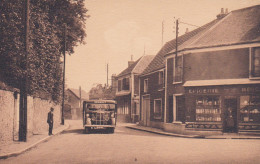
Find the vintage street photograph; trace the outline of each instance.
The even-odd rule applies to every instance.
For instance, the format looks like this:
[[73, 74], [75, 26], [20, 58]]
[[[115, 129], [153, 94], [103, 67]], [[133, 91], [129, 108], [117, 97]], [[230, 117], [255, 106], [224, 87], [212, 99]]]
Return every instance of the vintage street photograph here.
[[162, 164], [258, 164], [260, 160], [260, 0], [0, 0], [0, 164], [7, 164]]

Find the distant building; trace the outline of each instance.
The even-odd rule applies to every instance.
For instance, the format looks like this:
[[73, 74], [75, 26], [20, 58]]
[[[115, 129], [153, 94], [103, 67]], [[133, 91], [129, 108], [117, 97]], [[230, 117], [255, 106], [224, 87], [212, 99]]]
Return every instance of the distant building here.
[[82, 117], [82, 101], [87, 100], [89, 100], [89, 94], [83, 90], [82, 89], [80, 93], [80, 89], [76, 89], [68, 88], [66, 91], [66, 97], [65, 108], [64, 115], [66, 119], [81, 119]]
[[140, 110], [139, 109], [139, 76], [143, 71], [149, 64], [154, 57], [155, 56], [149, 55], [145, 56], [143, 56], [136, 61], [129, 61], [128, 64], [128, 68], [127, 68], [120, 73], [116, 78], [117, 87], [116, 90], [116, 97], [118, 110], [117, 114], [118, 118], [118, 121], [125, 122], [135, 122], [139, 121]]

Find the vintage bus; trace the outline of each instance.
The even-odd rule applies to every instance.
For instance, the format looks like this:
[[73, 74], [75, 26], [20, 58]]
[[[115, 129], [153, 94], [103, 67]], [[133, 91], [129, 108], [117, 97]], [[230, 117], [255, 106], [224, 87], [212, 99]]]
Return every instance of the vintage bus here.
[[116, 118], [117, 106], [116, 101], [112, 100], [89, 100], [87, 101], [83, 101], [83, 126], [85, 129], [85, 133], [89, 133], [91, 130], [98, 129], [103, 129], [110, 133], [114, 133], [114, 130], [116, 126]]

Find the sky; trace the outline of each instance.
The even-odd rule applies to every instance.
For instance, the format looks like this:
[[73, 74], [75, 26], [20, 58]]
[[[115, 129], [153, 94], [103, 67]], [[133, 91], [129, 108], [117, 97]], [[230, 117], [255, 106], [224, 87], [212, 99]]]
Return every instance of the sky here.
[[88, 10], [90, 17], [86, 22], [86, 30], [87, 36], [85, 39], [86, 44], [82, 45], [78, 45], [75, 49], [75, 53], [66, 58], [66, 84], [68, 88], [79, 88], [80, 85], [83, 90], [88, 91], [97, 84], [107, 84], [107, 63], [108, 65], [108, 70], [109, 84], [111, 84], [111, 74], [117, 75], [127, 67], [132, 55], [134, 61], [144, 55], [156, 55], [164, 43], [176, 37], [175, 26], [175, 20], [179, 19], [180, 22], [185, 22], [179, 24], [179, 35], [184, 34], [187, 28], [192, 30], [209, 22], [216, 19], [216, 15], [220, 13], [221, 8], [228, 9], [228, 12], [247, 7], [260, 4], [260, 0], [85, 0], [85, 5]]

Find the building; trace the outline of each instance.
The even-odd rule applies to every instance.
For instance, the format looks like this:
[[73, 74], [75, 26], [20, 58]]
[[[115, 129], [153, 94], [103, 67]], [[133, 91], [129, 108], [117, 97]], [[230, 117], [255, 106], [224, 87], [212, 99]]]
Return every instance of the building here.
[[136, 61], [129, 61], [128, 63], [128, 67], [119, 74], [116, 78], [117, 84], [116, 97], [117, 105], [118, 109], [117, 116], [118, 121], [123, 122], [137, 122], [139, 119], [139, 112], [140, 114], [139, 107], [139, 76], [148, 65], [154, 57], [155, 56], [149, 55], [145, 55], [147, 56], [143, 56]]
[[166, 90], [165, 94], [166, 98], [165, 113], [164, 130], [179, 133], [188, 134], [192, 133], [217, 134], [221, 134], [224, 132], [247, 133], [255, 133], [260, 132], [260, 25], [260, 5], [255, 6], [233, 11], [229, 13], [223, 13], [219, 14], [216, 20], [204, 26], [180, 36], [180, 40], [188, 36], [188, 38], [178, 44], [177, 55], [176, 54], [176, 49], [166, 54], [165, 58], [166, 62]]
[[82, 101], [87, 100], [89, 100], [89, 94], [83, 90], [79, 89], [75, 89], [69, 88], [66, 91], [66, 100], [65, 104], [64, 117], [67, 119], [82, 119]]

